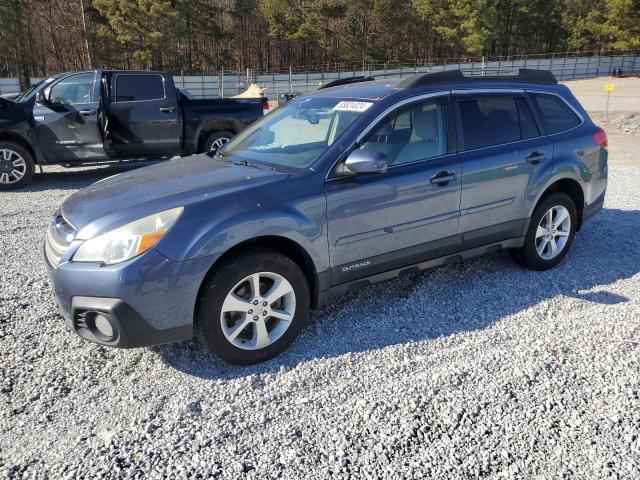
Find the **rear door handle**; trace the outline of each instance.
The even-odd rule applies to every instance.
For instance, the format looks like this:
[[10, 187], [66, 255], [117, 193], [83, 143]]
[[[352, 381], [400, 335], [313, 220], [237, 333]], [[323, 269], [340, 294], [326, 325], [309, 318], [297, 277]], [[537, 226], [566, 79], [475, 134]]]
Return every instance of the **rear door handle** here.
[[430, 179], [430, 183], [435, 184], [439, 186], [445, 186], [449, 184], [449, 183], [457, 178], [456, 171], [441, 171], [434, 175]]
[[544, 152], [539, 151], [535, 151], [533, 152], [532, 152], [526, 156], [526, 161], [530, 163], [535, 165], [538, 164], [546, 159], [546, 153]]
[[173, 113], [176, 111], [176, 107], [162, 107], [158, 110], [163, 113]]
[[92, 115], [96, 113], [96, 110], [80, 110], [78, 113], [83, 116], [88, 116]]

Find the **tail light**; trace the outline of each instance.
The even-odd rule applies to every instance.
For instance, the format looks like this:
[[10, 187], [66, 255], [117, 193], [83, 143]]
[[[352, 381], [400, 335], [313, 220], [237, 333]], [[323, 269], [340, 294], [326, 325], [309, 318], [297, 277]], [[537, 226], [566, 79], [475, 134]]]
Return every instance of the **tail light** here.
[[594, 141], [602, 148], [607, 148], [608, 144], [607, 136], [605, 131], [604, 130], [600, 128], [593, 136]]
[[269, 106], [268, 102], [263, 102], [262, 107], [263, 115], [267, 115], [269, 112]]

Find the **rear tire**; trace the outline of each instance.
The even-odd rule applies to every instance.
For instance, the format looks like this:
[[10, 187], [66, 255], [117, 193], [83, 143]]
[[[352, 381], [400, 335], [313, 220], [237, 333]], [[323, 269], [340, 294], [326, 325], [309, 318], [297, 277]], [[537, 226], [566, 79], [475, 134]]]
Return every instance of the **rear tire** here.
[[214, 154], [235, 135], [231, 132], [227, 131], [218, 131], [210, 134], [206, 138], [203, 144], [203, 152], [205, 153], [210, 152]]
[[570, 249], [574, 239], [577, 223], [577, 214], [574, 202], [566, 193], [558, 192], [543, 198], [535, 209], [530, 221], [523, 248], [511, 251], [514, 260], [521, 265], [533, 270], [544, 271], [554, 267], [562, 261]]
[[308, 313], [309, 305], [309, 286], [304, 273], [291, 259], [275, 251], [267, 249], [257, 249], [250, 253], [234, 256], [215, 267], [215, 272], [204, 286], [197, 309], [196, 328], [198, 335], [211, 351], [228, 363], [242, 365], [258, 363], [276, 356], [288, 347], [300, 332]]
[[0, 190], [6, 191], [22, 188], [30, 182], [35, 172], [35, 163], [33, 157], [29, 151], [20, 145], [13, 142], [4, 141], [0, 141]]

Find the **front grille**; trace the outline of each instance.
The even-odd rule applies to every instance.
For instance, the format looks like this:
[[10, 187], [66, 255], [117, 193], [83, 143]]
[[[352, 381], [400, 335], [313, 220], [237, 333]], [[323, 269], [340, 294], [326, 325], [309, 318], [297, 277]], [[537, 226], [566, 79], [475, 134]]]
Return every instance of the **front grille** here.
[[54, 217], [47, 231], [45, 246], [45, 253], [49, 262], [55, 267], [59, 264], [61, 258], [67, 250], [75, 234], [75, 228], [63, 218], [61, 214], [57, 213]]

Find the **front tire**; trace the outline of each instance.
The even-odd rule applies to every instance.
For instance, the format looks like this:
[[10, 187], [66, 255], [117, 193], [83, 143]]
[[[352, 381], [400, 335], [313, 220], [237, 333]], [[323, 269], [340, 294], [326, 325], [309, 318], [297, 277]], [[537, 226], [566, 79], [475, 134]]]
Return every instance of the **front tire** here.
[[307, 316], [309, 305], [309, 286], [304, 273], [291, 259], [277, 252], [266, 249], [258, 249], [251, 253], [232, 257], [220, 264], [203, 289], [197, 311], [196, 324], [198, 335], [211, 351], [228, 363], [242, 365], [258, 363], [274, 357], [287, 348], [298, 335]]
[[212, 133], [207, 137], [203, 143], [203, 152], [207, 153], [208, 152], [214, 154], [228, 142], [235, 135], [231, 132], [227, 131], [219, 131]]
[[12, 142], [0, 141], [0, 190], [7, 191], [21, 188], [30, 182], [35, 172], [35, 163], [33, 158], [29, 151], [20, 145]]
[[577, 214], [574, 202], [567, 194], [559, 192], [550, 195], [543, 199], [534, 210], [525, 239], [524, 247], [511, 252], [516, 262], [530, 269], [541, 271], [550, 269], [560, 263], [567, 254], [573, 242], [577, 224]]

